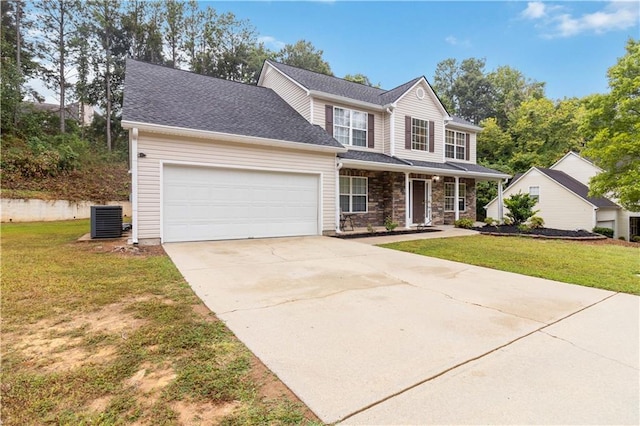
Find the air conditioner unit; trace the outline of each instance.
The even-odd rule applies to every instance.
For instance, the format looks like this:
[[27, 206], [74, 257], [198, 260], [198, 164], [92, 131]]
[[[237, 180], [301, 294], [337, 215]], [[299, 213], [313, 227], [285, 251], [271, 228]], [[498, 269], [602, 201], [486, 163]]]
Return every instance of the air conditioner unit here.
[[91, 238], [119, 238], [122, 234], [122, 206], [91, 206]]

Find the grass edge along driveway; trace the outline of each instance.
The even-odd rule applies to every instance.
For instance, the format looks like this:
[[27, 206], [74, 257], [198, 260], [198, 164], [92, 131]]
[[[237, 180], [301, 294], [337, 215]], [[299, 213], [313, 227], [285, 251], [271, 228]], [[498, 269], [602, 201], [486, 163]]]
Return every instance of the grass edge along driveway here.
[[547, 240], [518, 237], [502, 237], [478, 235], [462, 237], [426, 239], [392, 243], [380, 245], [382, 247], [485, 267], [568, 283], [633, 294], [640, 295], [640, 248], [628, 247], [610, 244], [595, 244], [586, 242], [559, 240]]
[[318, 422], [314, 417], [197, 298], [161, 247], [133, 249], [123, 244], [102, 242], [76, 243], [78, 237], [89, 231], [89, 221], [80, 221], [2, 224], [2, 316], [1, 417], [4, 425], [67, 424], [269, 424], [301, 424]]

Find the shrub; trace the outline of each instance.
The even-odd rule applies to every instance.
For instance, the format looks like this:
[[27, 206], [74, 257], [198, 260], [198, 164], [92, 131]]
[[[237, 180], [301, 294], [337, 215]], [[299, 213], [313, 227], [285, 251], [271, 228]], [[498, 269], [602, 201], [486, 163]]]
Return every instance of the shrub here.
[[474, 221], [470, 219], [466, 218], [463, 218], [459, 219], [454, 222], [454, 226], [457, 228], [471, 229], [474, 225]]
[[536, 216], [532, 216], [528, 221], [529, 228], [534, 229], [544, 228], [544, 220], [542, 217]]
[[387, 216], [387, 217], [384, 222], [384, 225], [387, 230], [388, 231], [392, 231], [399, 225], [397, 222], [393, 222], [391, 216]]
[[504, 204], [508, 209], [507, 217], [509, 217], [514, 225], [519, 225], [526, 222], [531, 217], [540, 210], [533, 210], [533, 208], [537, 202], [537, 200], [530, 197], [528, 193], [517, 192], [519, 193], [514, 194], [504, 200]]
[[503, 223], [506, 225], [513, 225], [513, 220], [510, 218], [506, 216], [504, 217], [503, 218]]
[[372, 225], [371, 223], [368, 223], [366, 228], [368, 232], [373, 233], [375, 232], [375, 230]]
[[531, 229], [529, 225], [522, 223], [518, 225], [517, 226], [520, 232], [526, 233], [529, 232]]
[[614, 234], [614, 230], [610, 228], [604, 227], [594, 227], [592, 231], [593, 232], [598, 234], [603, 235], [609, 238], [613, 238]]
[[488, 226], [497, 226], [499, 221], [491, 217], [487, 217], [486, 219], [485, 217], [484, 223]]
[[626, 241], [626, 238], [623, 236], [619, 236], [618, 239], [622, 241]]
[[633, 235], [630, 239], [631, 242], [640, 243], [640, 236], [636, 235], [634, 237]]

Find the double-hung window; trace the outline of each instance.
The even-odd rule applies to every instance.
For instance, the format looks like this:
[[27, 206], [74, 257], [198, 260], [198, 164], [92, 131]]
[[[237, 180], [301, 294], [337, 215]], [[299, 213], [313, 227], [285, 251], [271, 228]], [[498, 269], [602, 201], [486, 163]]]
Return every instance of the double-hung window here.
[[344, 145], [367, 147], [367, 128], [368, 120], [367, 113], [353, 110], [335, 107], [334, 110], [334, 127], [333, 132], [334, 138]]
[[339, 184], [340, 188], [340, 207], [342, 212], [350, 213], [367, 212], [367, 177], [360, 177], [340, 176], [340, 180]]
[[[455, 211], [455, 183], [445, 183], [445, 211]], [[466, 211], [466, 184], [460, 182], [459, 187], [458, 210], [461, 211]]]
[[530, 186], [529, 189], [529, 197], [539, 202], [540, 190], [539, 186]]
[[466, 140], [467, 136], [466, 133], [447, 130], [445, 134], [445, 158], [464, 160], [466, 159]]
[[411, 140], [411, 149], [416, 150], [427, 151], [429, 146], [429, 123], [428, 121], [412, 118], [411, 123], [412, 127]]

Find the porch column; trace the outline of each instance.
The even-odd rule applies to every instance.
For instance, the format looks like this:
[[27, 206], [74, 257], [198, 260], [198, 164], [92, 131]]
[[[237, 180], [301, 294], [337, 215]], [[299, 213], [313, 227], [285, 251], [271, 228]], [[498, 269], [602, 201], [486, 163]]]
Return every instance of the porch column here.
[[502, 180], [498, 180], [498, 217], [496, 218], [498, 221], [502, 221], [503, 216], [504, 218], [503, 207], [503, 184]]
[[459, 177], [455, 175], [455, 181], [454, 198], [455, 196], [454, 205], [454, 216], [456, 221], [459, 220], [460, 216], [459, 207]]
[[405, 172], [405, 227], [406, 229], [410, 229], [410, 199], [409, 194], [410, 188], [409, 172]]
[[335, 175], [335, 216], [334, 220], [335, 230], [336, 233], [341, 233], [342, 231], [340, 228], [340, 213], [341, 215], [340, 206], [340, 176], [339, 172], [343, 165], [342, 163], [338, 163], [336, 168]]

